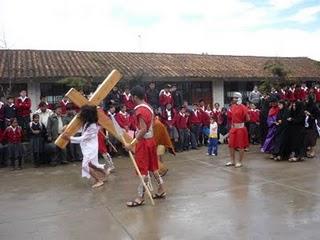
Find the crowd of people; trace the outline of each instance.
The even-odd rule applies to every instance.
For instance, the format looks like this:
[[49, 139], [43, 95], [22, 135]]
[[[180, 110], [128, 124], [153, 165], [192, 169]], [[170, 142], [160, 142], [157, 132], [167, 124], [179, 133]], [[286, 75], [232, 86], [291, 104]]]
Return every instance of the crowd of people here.
[[[293, 85], [279, 89], [271, 88], [270, 92], [261, 94], [256, 86], [249, 95], [248, 100], [245, 104], [248, 111], [248, 120], [245, 124], [249, 134], [250, 144], [261, 144], [261, 152], [270, 153], [272, 159], [279, 160], [300, 161], [307, 157], [314, 157], [316, 141], [318, 136], [317, 120], [320, 116], [319, 106], [320, 100], [320, 89], [318, 85], [308, 89], [305, 84], [299, 85]], [[58, 164], [65, 164], [71, 161], [82, 161], [82, 154], [78, 144], [70, 143], [65, 151], [54, 146], [54, 142], [63, 131], [65, 127], [80, 110], [65, 97], [57, 104], [53, 105], [48, 103], [45, 96], [41, 97], [36, 111], [31, 113], [32, 102], [24, 89], [18, 98], [9, 96], [6, 103], [0, 102], [0, 166], [5, 168], [8, 164], [14, 169], [21, 169], [23, 160], [23, 141], [30, 141], [35, 168], [46, 162], [54, 167]], [[155, 82], [150, 82], [146, 88], [144, 100], [153, 108], [155, 115], [166, 127], [177, 152], [186, 151], [206, 145], [208, 149], [207, 155], [218, 155], [218, 144], [228, 143], [229, 130], [232, 124], [230, 113], [230, 108], [220, 107], [220, 103], [210, 104], [203, 100], [190, 104], [184, 100], [183, 95], [175, 85], [167, 85], [161, 90], [156, 88]], [[136, 125], [133, 115], [135, 105], [129, 87], [125, 87], [122, 92], [115, 86], [102, 104], [103, 109], [107, 115], [114, 118], [123, 129], [133, 136], [136, 129]], [[102, 129], [99, 133], [101, 155], [109, 163], [110, 169], [115, 169], [109, 153], [118, 146], [118, 142]], [[49, 159], [45, 152], [51, 153]], [[107, 139], [108, 148], [104, 145]], [[82, 135], [80, 130], [76, 136]]]

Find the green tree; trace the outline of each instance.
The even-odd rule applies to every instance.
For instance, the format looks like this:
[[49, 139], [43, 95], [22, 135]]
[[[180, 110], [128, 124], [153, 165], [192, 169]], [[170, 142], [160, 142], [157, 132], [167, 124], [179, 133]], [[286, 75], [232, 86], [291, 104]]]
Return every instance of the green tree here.
[[58, 83], [63, 84], [71, 88], [74, 88], [78, 90], [79, 91], [87, 92], [91, 90], [92, 88], [92, 81], [90, 81], [86, 79], [79, 77], [66, 77], [66, 78], [59, 80]]
[[268, 72], [271, 76], [272, 77], [267, 78], [264, 80], [262, 82], [259, 86], [260, 91], [266, 93], [266, 92], [270, 92], [272, 87], [279, 88], [286, 86], [290, 82], [289, 77], [290, 72], [286, 69], [284, 65], [278, 60], [273, 60], [275, 61], [270, 61], [266, 62], [263, 69]]

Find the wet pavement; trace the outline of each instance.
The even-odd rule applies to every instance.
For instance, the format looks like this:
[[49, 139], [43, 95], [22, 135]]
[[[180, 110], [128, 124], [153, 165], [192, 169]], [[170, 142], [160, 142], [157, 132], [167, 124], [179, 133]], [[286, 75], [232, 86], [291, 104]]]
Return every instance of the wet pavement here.
[[148, 200], [144, 207], [130, 209], [125, 206], [125, 202], [134, 196], [138, 182], [128, 158], [115, 158], [117, 169], [103, 188], [92, 190], [87, 180], [80, 178], [80, 163], [53, 168], [47, 167], [36, 169], [32, 168], [11, 172], [6, 169], [0, 169], [0, 240], [31, 239], [55, 240], [66, 239], [88, 239], [92, 240], [109, 239], [217, 239], [319, 239], [320, 229], [320, 160], [316, 158], [299, 163], [275, 162], [253, 149], [247, 155], [247, 160], [244, 167], [240, 169], [223, 167], [228, 155], [227, 149], [223, 146], [218, 157], [207, 157], [204, 149], [177, 154], [176, 158], [166, 155], [165, 160], [170, 170], [165, 178], [168, 195], [166, 200], [156, 201], [156, 206], [151, 206]]

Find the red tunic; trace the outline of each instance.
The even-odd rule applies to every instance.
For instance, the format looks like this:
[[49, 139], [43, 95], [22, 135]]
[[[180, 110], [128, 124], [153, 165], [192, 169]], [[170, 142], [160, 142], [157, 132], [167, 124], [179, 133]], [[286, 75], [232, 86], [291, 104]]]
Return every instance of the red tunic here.
[[31, 101], [27, 96], [23, 101], [21, 97], [20, 97], [16, 99], [15, 103], [17, 114], [17, 116], [21, 117], [25, 117], [30, 115], [31, 109]]
[[127, 110], [133, 110], [135, 105], [132, 97], [131, 94], [128, 94], [128, 95], [125, 93], [123, 93], [122, 98], [122, 104], [124, 104], [126, 106]]
[[[150, 138], [146, 138], [138, 139], [135, 149], [135, 159], [139, 169], [142, 175], [146, 176], [148, 173], [148, 171], [154, 172], [154, 171], [158, 170], [158, 159], [156, 149], [156, 142], [153, 136]], [[146, 124], [148, 129], [152, 128], [153, 117], [153, 113], [151, 109], [147, 104], [141, 104], [135, 107], [135, 114], [137, 125], [138, 130], [142, 127], [138, 124], [141, 118]]]
[[173, 98], [170, 92], [168, 93], [167, 93], [163, 91], [160, 94], [159, 101], [160, 105], [164, 107], [168, 104], [174, 105], [173, 104]]
[[[229, 147], [232, 148], [236, 148], [243, 149], [249, 146], [248, 134], [247, 129], [244, 125], [247, 119], [248, 111], [247, 107], [241, 104], [240, 105], [236, 104], [235, 104], [231, 106], [230, 110], [231, 124], [231, 128], [229, 134]], [[235, 125], [238, 124], [243, 124], [243, 127], [239, 127]]]
[[7, 127], [4, 133], [4, 139], [10, 143], [16, 144], [17, 143], [21, 143], [22, 141], [23, 136], [21, 127], [19, 127], [19, 126], [14, 129], [14, 128], [10, 126], [8, 127]]

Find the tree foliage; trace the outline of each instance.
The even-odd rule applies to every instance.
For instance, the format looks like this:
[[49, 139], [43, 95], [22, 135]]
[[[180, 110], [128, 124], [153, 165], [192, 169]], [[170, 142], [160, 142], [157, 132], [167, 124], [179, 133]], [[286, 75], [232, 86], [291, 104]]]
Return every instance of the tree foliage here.
[[66, 78], [59, 80], [58, 83], [63, 84], [71, 88], [74, 88], [78, 90], [78, 91], [82, 91], [87, 92], [91, 90], [92, 86], [92, 82], [86, 79], [79, 77], [66, 77]]
[[263, 69], [271, 74], [271, 77], [264, 80], [263, 80], [259, 86], [260, 91], [264, 93], [270, 92], [272, 87], [278, 89], [285, 86], [289, 84], [290, 80], [289, 78], [290, 74], [290, 73], [280, 61], [276, 60], [274, 61], [270, 61], [266, 62]]

